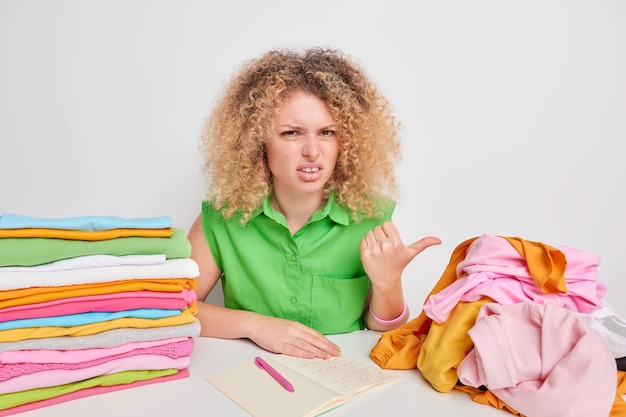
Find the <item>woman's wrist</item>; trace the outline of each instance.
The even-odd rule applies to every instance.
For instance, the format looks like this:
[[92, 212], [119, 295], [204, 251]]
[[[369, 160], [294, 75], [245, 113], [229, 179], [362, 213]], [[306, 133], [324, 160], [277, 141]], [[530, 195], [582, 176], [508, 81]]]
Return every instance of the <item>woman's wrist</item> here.
[[372, 318], [378, 323], [385, 326], [390, 326], [395, 325], [399, 323], [403, 320], [407, 313], [408, 309], [406, 302], [405, 301], [403, 309], [399, 316], [393, 319], [389, 320], [382, 319], [375, 314], [371, 306], [371, 302], [369, 308]]

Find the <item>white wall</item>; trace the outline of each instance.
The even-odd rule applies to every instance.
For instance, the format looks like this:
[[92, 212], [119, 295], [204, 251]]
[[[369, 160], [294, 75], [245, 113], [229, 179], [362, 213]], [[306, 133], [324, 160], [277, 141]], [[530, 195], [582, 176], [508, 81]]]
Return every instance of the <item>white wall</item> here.
[[607, 300], [626, 316], [626, 280], [622, 279], [625, 179], [622, 148], [626, 137], [626, 3], [620, 0], [452, 1], [295, 1], [33, 0], [0, 0], [0, 212], [46, 217], [101, 215], [136, 217], [169, 214], [177, 227], [187, 230], [199, 210], [203, 184], [200, 175], [199, 130], [223, 81], [241, 62], [273, 47], [322, 45], [340, 48], [360, 61], [389, 98], [403, 126], [404, 161], [399, 168], [402, 190], [395, 218], [407, 243], [427, 234], [439, 236], [445, 243], [422, 254], [410, 265], [404, 278], [408, 301], [415, 314], [446, 265], [453, 250], [462, 240], [485, 233], [519, 237], [551, 244], [572, 246], [603, 256], [598, 279], [608, 287]]

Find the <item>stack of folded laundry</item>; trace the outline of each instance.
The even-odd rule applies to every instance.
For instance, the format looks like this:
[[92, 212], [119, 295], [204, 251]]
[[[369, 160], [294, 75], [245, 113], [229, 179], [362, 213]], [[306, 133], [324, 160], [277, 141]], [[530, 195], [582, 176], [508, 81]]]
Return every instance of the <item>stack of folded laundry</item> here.
[[4, 213], [0, 218], [0, 416], [10, 415], [86, 396], [187, 377], [194, 337], [200, 334], [195, 291], [199, 266], [190, 258], [191, 246], [182, 230], [172, 226], [169, 216], [130, 219], [110, 216], [94, 216], [59, 218], [40, 218]]

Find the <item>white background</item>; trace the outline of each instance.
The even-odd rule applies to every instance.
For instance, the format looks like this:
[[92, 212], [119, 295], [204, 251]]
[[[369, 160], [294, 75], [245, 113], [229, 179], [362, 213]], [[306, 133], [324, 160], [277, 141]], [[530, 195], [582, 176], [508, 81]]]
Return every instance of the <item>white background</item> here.
[[171, 215], [174, 225], [187, 231], [199, 211], [204, 192], [200, 173], [199, 132], [221, 86], [241, 62], [274, 47], [327, 46], [341, 49], [359, 61], [390, 101], [402, 125], [403, 161], [398, 170], [401, 188], [395, 219], [407, 244], [425, 235], [439, 236], [444, 243], [423, 253], [410, 264], [403, 279], [413, 317], [444, 269], [454, 248], [465, 239], [486, 233], [575, 247], [602, 256], [598, 279], [608, 288], [607, 301], [626, 316], [626, 282], [623, 278], [625, 174], [623, 147], [626, 137], [626, 7], [624, 0], [448, 1], [310, 1], [18, 0], [0, 0], [0, 212], [46, 217], [109, 215], [128, 217]]

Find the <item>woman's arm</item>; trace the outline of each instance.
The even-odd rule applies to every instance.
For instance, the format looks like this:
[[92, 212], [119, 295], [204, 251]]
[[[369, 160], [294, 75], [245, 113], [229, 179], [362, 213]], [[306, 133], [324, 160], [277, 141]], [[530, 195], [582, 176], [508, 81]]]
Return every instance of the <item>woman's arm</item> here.
[[407, 321], [409, 314], [403, 295], [401, 277], [403, 271], [415, 256], [430, 246], [440, 244], [440, 240], [435, 237], [425, 237], [410, 245], [405, 246], [395, 225], [391, 222], [386, 222], [367, 233], [360, 243], [361, 260], [365, 270], [371, 281], [372, 285], [364, 313], [365, 324], [368, 329], [383, 331], [394, 329]]
[[205, 238], [202, 226], [202, 216], [198, 215], [187, 236], [192, 246], [191, 257], [198, 265], [199, 269], [198, 285], [196, 291], [198, 302], [198, 310], [197, 317], [201, 325], [201, 336], [231, 339], [240, 338], [249, 338], [261, 347], [271, 352], [288, 354], [293, 356], [326, 358], [340, 355], [339, 347], [315, 330], [297, 322], [266, 316], [248, 311], [232, 309], [207, 303], [204, 301], [219, 279], [222, 273], [215, 262]]

